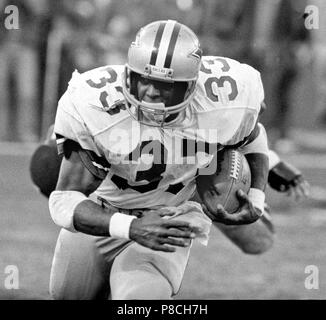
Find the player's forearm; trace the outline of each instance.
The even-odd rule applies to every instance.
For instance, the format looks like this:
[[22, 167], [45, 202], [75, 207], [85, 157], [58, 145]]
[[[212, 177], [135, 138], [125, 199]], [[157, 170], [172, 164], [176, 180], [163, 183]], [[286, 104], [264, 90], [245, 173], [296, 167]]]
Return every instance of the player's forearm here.
[[252, 153], [246, 155], [251, 172], [251, 186], [248, 193], [248, 197], [252, 204], [255, 209], [255, 214], [258, 214], [260, 217], [264, 212], [265, 195], [264, 191], [267, 183], [269, 169], [268, 165], [269, 163], [267, 154], [256, 153]]
[[260, 190], [264, 190], [267, 182], [269, 169], [269, 151], [266, 132], [262, 124], [258, 124], [255, 129], [256, 134], [254, 139], [241, 148], [241, 151], [246, 157], [251, 170], [251, 188], [255, 188]]
[[81, 232], [92, 235], [99, 236], [110, 236], [120, 238], [129, 239], [129, 231], [132, 220], [137, 217], [119, 213], [115, 208], [104, 208], [92, 201], [88, 199], [84, 193], [78, 191], [68, 190], [57, 190], [52, 192], [49, 198], [49, 207], [51, 216], [54, 222], [59, 226], [73, 232]]
[[260, 190], [264, 191], [266, 186], [268, 177], [269, 169], [269, 160], [266, 154], [258, 153], [251, 153], [246, 155], [246, 158], [248, 162], [251, 172], [251, 188], [259, 189]]
[[110, 236], [109, 227], [110, 229], [110, 221], [112, 216], [117, 210], [113, 208], [102, 207], [94, 202], [90, 200], [85, 200], [77, 205], [74, 211], [73, 218], [73, 223], [75, 230], [81, 232], [92, 235], [99, 236]]
[[249, 200], [251, 201], [254, 208], [259, 210], [262, 215], [264, 211], [265, 194], [264, 193], [268, 178], [269, 167], [268, 148], [267, 137], [265, 129], [262, 124], [257, 124], [252, 134], [248, 143], [243, 147], [242, 146], [242, 151], [245, 155], [248, 161], [249, 166], [251, 171], [251, 185], [250, 189], [248, 193]]

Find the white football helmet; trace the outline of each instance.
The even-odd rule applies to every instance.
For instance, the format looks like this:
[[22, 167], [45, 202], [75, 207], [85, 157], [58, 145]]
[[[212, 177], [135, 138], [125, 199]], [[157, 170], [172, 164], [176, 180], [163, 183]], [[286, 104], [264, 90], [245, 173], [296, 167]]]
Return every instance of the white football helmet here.
[[[140, 29], [136, 36], [135, 41], [130, 45], [128, 53], [128, 61], [126, 65], [123, 84], [123, 91], [129, 106], [128, 110], [135, 119], [145, 124], [155, 126], [169, 126], [175, 122], [179, 117], [173, 117], [173, 121], [169, 121], [168, 117], [173, 114], [179, 113], [186, 108], [193, 97], [195, 92], [196, 83], [199, 73], [201, 62], [202, 51], [197, 37], [191, 29], [182, 24], [172, 20], [164, 20], [151, 23]], [[186, 85], [179, 85], [178, 88], [185, 88], [181, 96], [182, 101], [177, 101], [175, 105], [168, 106], [163, 103], [150, 103], [143, 101], [139, 101], [135, 80], [132, 80], [140, 76], [153, 80], [179, 84], [182, 83]]]

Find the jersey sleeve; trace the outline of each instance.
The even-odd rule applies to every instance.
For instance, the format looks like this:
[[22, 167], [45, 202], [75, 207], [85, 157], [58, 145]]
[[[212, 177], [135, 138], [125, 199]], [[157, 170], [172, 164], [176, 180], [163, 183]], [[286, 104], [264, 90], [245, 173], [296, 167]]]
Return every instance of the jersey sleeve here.
[[200, 122], [200, 127], [214, 129], [219, 143], [225, 146], [237, 146], [243, 144], [251, 133], [257, 123], [262, 103], [264, 99], [264, 90], [259, 71], [248, 65], [229, 58], [223, 57], [208, 56], [203, 58], [203, 65], [200, 74], [197, 93], [193, 105], [198, 118]]
[[73, 103], [70, 95], [69, 88], [64, 94], [59, 101], [55, 120], [54, 129], [57, 138], [57, 142], [59, 153], [62, 153], [64, 144], [66, 140], [71, 140], [79, 144], [82, 149], [89, 150], [93, 151], [99, 155], [99, 151], [96, 146], [89, 131], [75, 107]]
[[260, 74], [260, 72], [250, 66], [245, 64], [241, 64], [241, 71], [239, 79], [239, 82], [242, 88], [238, 95], [241, 99], [241, 103], [245, 106], [241, 121], [237, 129], [231, 139], [227, 143], [227, 145], [243, 145], [254, 129], [258, 121], [259, 113], [260, 115], [261, 106], [264, 100], [264, 90]]
[[69, 89], [62, 97], [59, 102], [54, 128], [57, 140], [58, 153], [64, 155], [69, 158], [69, 154], [73, 151], [78, 152], [81, 160], [86, 168], [97, 178], [103, 180], [109, 171], [110, 165], [103, 155], [102, 157], [85, 124], [75, 108], [69, 96]]
[[265, 95], [264, 94], [264, 89], [262, 81], [260, 72], [249, 65], [243, 64], [244, 71], [245, 75], [243, 76], [247, 77], [248, 81], [248, 106], [257, 110], [259, 115], [264, 99]]

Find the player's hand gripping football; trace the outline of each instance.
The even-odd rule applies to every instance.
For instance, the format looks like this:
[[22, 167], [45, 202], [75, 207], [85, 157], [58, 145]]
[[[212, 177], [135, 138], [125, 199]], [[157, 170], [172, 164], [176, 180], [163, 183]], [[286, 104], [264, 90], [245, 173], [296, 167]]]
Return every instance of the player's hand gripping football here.
[[145, 211], [141, 217], [133, 220], [130, 227], [129, 238], [144, 246], [157, 251], [174, 252], [177, 247], [186, 247], [190, 245], [192, 239], [195, 238], [195, 234], [187, 221], [179, 221], [175, 219], [164, 219], [164, 217], [168, 217], [174, 215], [178, 209], [175, 207], [169, 207], [156, 210], [151, 210]]
[[236, 194], [240, 204], [240, 207], [237, 212], [233, 213], [228, 213], [225, 209], [221, 204], [217, 204], [216, 208], [212, 208], [202, 204], [203, 209], [206, 214], [210, 217], [212, 221], [219, 222], [228, 225], [234, 225], [249, 224], [254, 222], [260, 218], [261, 214], [260, 210], [254, 207], [252, 203], [249, 199], [247, 194], [241, 190], [237, 190]]

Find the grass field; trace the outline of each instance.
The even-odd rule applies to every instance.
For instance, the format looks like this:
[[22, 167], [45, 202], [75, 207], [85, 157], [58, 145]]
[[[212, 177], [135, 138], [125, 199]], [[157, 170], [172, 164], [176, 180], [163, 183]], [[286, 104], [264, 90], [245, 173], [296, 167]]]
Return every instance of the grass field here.
[[[322, 205], [309, 200], [299, 205], [269, 190], [267, 196], [273, 209], [273, 217], [277, 232], [273, 248], [268, 252], [260, 256], [245, 255], [217, 230], [212, 228], [209, 246], [194, 245], [193, 250], [181, 289], [176, 299], [326, 299], [326, 212]], [[0, 153], [0, 299], [49, 299], [48, 283], [53, 251], [59, 229], [53, 223], [48, 212], [46, 199], [36, 192], [31, 184], [28, 170], [30, 149]], [[301, 168], [312, 185], [323, 186], [326, 176], [326, 156], [307, 153], [290, 156], [291, 160]], [[309, 265], [316, 265], [319, 270], [319, 289], [307, 290], [304, 285], [307, 275], [304, 268]], [[19, 271], [19, 289], [6, 289], [5, 282], [8, 276], [5, 269], [9, 265], [16, 265]]]

